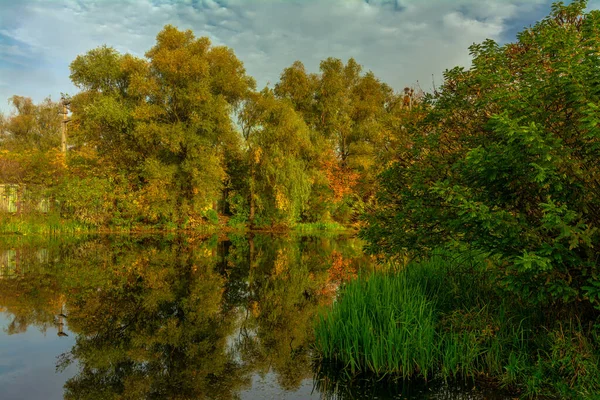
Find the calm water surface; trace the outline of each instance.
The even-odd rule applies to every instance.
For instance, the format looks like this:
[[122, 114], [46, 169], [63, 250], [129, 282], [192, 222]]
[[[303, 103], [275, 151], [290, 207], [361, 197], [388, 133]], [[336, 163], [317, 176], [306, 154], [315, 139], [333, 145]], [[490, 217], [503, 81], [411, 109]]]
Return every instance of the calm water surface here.
[[46, 240], [23, 237], [0, 237], [0, 399], [405, 399], [500, 399], [504, 398], [471, 389], [355, 381], [351, 384], [341, 382], [329, 374], [316, 373], [312, 360], [312, 324], [318, 310], [334, 301], [338, 286], [361, 271], [369, 271], [374, 267], [362, 253], [360, 241], [347, 237], [256, 236], [250, 237], [230, 237], [226, 240], [171, 236], [134, 237], [106, 236]]

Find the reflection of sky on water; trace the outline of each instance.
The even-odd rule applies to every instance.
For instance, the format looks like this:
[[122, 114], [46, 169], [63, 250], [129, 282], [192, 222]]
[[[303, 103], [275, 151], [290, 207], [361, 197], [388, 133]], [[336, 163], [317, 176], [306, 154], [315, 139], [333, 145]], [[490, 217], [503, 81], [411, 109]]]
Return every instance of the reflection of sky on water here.
[[5, 400], [58, 400], [63, 398], [63, 383], [77, 372], [77, 367], [75, 363], [62, 372], [56, 372], [56, 366], [57, 356], [70, 350], [74, 343], [75, 337], [65, 330], [69, 337], [57, 337], [57, 328], [49, 327], [44, 334], [31, 325], [24, 333], [9, 335], [5, 331], [12, 319], [12, 315], [0, 314], [0, 399]]
[[[66, 352], [70, 351], [75, 342], [76, 336], [67, 330], [66, 324], [64, 330], [68, 337], [57, 337], [57, 328], [49, 327], [44, 334], [31, 325], [24, 333], [8, 335], [5, 330], [12, 320], [13, 316], [0, 312], [0, 399], [5, 400], [63, 400], [63, 386], [65, 381], [76, 374], [78, 368], [75, 362], [63, 372], [56, 372], [57, 357]], [[240, 398], [244, 400], [265, 399], [285, 399], [289, 400], [312, 399], [319, 399], [320, 395], [313, 391], [313, 379], [305, 379], [297, 391], [291, 392], [282, 390], [277, 383], [276, 376], [272, 371], [264, 376], [256, 374], [252, 377], [252, 383], [251, 388], [240, 393]]]
[[316, 390], [313, 394], [313, 379], [305, 379], [297, 390], [293, 392], [282, 390], [277, 383], [276, 373], [270, 372], [264, 376], [256, 374], [252, 377], [251, 389], [240, 391], [240, 396], [241, 400], [276, 399], [289, 400], [298, 400], [321, 399], [321, 395]]

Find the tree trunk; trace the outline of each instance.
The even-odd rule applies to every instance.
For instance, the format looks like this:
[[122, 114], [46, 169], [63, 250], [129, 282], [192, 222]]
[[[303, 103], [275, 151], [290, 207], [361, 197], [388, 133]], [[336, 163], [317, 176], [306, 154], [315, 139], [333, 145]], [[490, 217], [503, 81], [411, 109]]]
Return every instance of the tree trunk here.
[[254, 227], [255, 209], [255, 180], [254, 165], [251, 165], [250, 177], [249, 204], [249, 227], [252, 228]]

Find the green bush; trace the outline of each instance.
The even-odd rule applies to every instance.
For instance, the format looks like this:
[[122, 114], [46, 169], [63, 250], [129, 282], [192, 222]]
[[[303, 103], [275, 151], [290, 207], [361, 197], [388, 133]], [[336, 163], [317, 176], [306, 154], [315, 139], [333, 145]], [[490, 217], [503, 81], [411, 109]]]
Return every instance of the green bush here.
[[380, 207], [367, 217], [369, 226], [363, 235], [370, 243], [370, 252], [392, 255], [406, 250], [426, 255], [433, 247], [459, 240], [474, 249], [491, 252], [503, 258], [496, 265], [504, 288], [524, 301], [534, 305], [583, 304], [588, 317], [597, 318], [600, 314], [589, 312], [592, 307], [600, 308], [600, 271], [598, 267], [600, 235], [600, 192], [598, 183], [600, 178], [600, 74], [600, 11], [585, 12], [586, 1], [576, 0], [567, 5], [555, 3], [550, 16], [519, 34], [517, 42], [501, 46], [490, 40], [470, 47], [473, 60], [471, 69], [455, 68], [446, 72], [444, 85], [425, 101], [422, 121], [408, 130], [412, 144], [397, 155], [399, 161], [381, 176]]
[[204, 215], [207, 220], [212, 224], [217, 225], [219, 222], [218, 214], [215, 210], [211, 209], [205, 211]]
[[582, 399], [600, 390], [600, 375], [598, 369], [600, 349], [592, 329], [584, 330], [581, 325], [545, 319], [542, 308], [524, 306], [513, 298], [500, 296], [495, 287], [494, 277], [488, 273], [486, 260], [455, 253], [438, 253], [427, 261], [410, 264], [398, 273], [378, 272], [368, 276], [362, 276], [343, 287], [336, 303], [320, 315], [315, 327], [315, 344], [323, 362], [338, 364], [352, 377], [361, 374], [407, 378], [438, 379], [489, 379], [508, 390], [528, 396], [563, 396]]

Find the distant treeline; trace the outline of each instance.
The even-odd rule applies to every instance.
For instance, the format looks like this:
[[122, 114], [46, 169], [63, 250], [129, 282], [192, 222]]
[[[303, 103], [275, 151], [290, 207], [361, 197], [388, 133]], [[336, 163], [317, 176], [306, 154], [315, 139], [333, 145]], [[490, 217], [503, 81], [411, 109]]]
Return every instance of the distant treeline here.
[[[398, 94], [351, 58], [345, 64], [339, 59], [330, 58], [321, 62], [319, 73], [308, 73], [301, 62], [296, 62], [284, 70], [273, 89], [256, 90], [254, 79], [246, 74], [242, 63], [229, 48], [212, 45], [207, 37], [195, 38], [193, 33], [167, 25], [157, 36], [156, 45], [140, 58], [103, 46], [77, 57], [71, 64], [71, 80], [82, 91], [67, 99], [71, 113], [68, 126], [66, 155], [61, 150], [61, 105], [48, 99], [37, 105], [28, 98], [15, 96], [10, 100], [15, 111], [0, 120], [0, 183], [35, 187], [39, 198], [49, 199], [53, 209], [63, 217], [94, 226], [162, 226], [186, 228], [217, 220], [219, 214], [228, 217], [230, 224], [246, 224], [259, 227], [289, 227], [298, 223], [335, 222], [347, 225], [356, 222], [360, 212], [374, 204], [378, 175], [396, 159], [398, 149], [407, 147], [405, 130], [423, 113], [422, 92], [407, 88]], [[37, 212], [35, 207], [22, 207], [19, 212]]]

